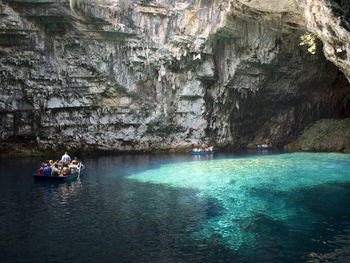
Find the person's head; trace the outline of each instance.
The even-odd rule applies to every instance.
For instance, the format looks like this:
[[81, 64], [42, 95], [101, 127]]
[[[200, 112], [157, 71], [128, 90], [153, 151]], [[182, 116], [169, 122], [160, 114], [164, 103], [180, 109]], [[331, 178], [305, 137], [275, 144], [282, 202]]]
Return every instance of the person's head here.
[[66, 150], [64, 154], [67, 155], [68, 154]]
[[53, 160], [49, 160], [48, 163], [50, 165], [54, 164], [53, 163]]
[[43, 161], [41, 164], [41, 167], [45, 167], [46, 165]]

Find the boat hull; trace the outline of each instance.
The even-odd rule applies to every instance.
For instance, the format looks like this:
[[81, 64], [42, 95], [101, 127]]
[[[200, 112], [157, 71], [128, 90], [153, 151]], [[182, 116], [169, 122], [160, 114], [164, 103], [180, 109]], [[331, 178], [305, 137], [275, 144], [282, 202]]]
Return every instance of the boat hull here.
[[272, 147], [257, 147], [258, 152], [259, 151], [266, 150], [272, 150]]
[[34, 174], [33, 177], [35, 181], [39, 181], [56, 182], [62, 182], [72, 180], [78, 177], [79, 173], [74, 173], [74, 174], [63, 176], [46, 176]]
[[191, 152], [191, 155], [201, 155], [212, 154], [215, 152], [213, 151], [203, 151], [201, 152]]

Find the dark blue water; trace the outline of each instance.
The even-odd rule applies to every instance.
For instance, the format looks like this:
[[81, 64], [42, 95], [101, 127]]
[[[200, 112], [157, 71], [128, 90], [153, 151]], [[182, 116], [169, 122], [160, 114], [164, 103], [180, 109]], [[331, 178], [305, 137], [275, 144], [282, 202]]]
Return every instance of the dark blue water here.
[[0, 262], [272, 262], [350, 262], [350, 156], [333, 154], [291, 154], [259, 156], [246, 156], [218, 155], [214, 157], [201, 157], [177, 154], [158, 155], [114, 156], [83, 158], [86, 168], [83, 175], [76, 181], [65, 183], [35, 183], [30, 175], [38, 169], [41, 159], [28, 159], [0, 160]]

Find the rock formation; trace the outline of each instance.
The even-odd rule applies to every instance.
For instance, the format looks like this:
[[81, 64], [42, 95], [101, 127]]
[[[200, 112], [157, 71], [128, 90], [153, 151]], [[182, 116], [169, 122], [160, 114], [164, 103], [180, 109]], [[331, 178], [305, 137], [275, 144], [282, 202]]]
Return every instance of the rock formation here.
[[285, 146], [286, 150], [291, 151], [315, 151], [319, 152], [326, 151], [341, 152], [350, 153], [350, 119], [348, 118], [346, 119], [325, 119], [315, 122], [312, 126], [308, 127], [304, 130], [299, 138], [290, 144]]
[[[185, 1], [145, 0], [103, 0], [99, 1], [63, 0], [8, 0], [0, 2], [0, 65], [1, 69], [0, 116], [0, 148], [2, 153], [41, 153], [66, 149], [80, 151], [108, 150], [127, 151], [146, 151], [162, 149], [185, 149], [196, 145], [209, 144], [236, 149], [253, 147], [258, 143], [269, 141], [280, 147], [294, 140], [306, 126], [322, 118], [342, 118], [350, 116], [349, 47], [346, 13], [337, 14], [333, 5], [324, 1], [268, 1], [242, 0], [189, 0]], [[308, 30], [319, 36], [318, 49], [315, 55], [310, 54], [305, 46], [300, 46], [300, 37]], [[330, 11], [324, 17], [323, 9]]]

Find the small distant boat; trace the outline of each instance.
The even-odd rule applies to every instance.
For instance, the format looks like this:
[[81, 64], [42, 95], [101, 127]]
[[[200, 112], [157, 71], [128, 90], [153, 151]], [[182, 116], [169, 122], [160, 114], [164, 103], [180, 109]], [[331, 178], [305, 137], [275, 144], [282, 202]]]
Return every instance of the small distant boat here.
[[268, 145], [264, 144], [262, 145], [258, 145], [257, 148], [258, 151], [265, 150], [272, 150], [272, 145]]
[[200, 155], [213, 154], [214, 153], [214, 149], [213, 151], [205, 151], [195, 152], [191, 151], [191, 155]]

